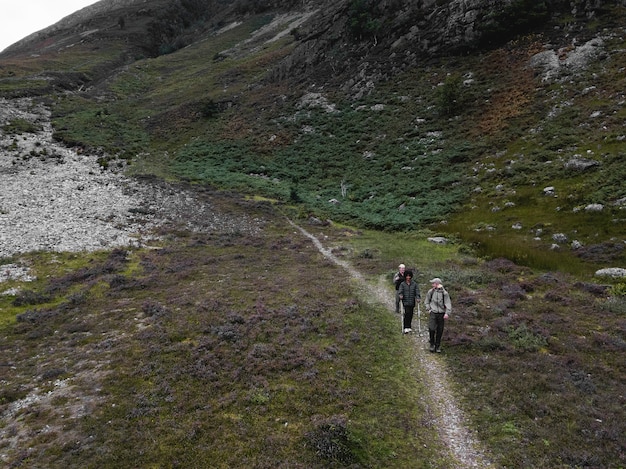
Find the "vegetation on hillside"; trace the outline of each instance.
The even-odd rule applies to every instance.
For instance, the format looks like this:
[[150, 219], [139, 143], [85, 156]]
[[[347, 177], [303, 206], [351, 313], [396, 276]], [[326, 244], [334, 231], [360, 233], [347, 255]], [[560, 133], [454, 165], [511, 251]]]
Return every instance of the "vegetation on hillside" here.
[[[574, 30], [585, 40], [602, 32], [605, 53], [580, 70], [562, 70], [556, 79], [545, 81], [529, 60], [552, 42], [563, 57], [579, 44], [563, 34], [575, 17], [546, 18], [546, 3], [517, 1], [490, 16], [483, 32], [494, 48], [425, 60], [418, 68], [398, 70], [360, 96], [299, 76], [269, 82], [268, 72], [295, 49], [301, 36], [270, 2], [236, 2], [242, 17], [211, 17], [196, 8], [223, 2], [172, 2], [176, 21], [168, 24], [167, 16], [127, 16], [97, 42], [89, 36], [69, 47], [69, 34], [38, 57], [12, 56], [1, 62], [0, 91], [4, 96], [42, 96], [52, 108], [56, 139], [100, 153], [103, 167], [125, 158], [133, 175], [151, 174], [215, 189], [223, 211], [252, 213], [267, 221], [265, 232], [255, 237], [222, 233], [190, 233], [183, 225], [163, 231], [159, 248], [72, 255], [35, 253], [19, 257], [39, 274], [35, 284], [7, 283], [21, 292], [0, 297], [3, 346], [1, 408], [2, 457], [10, 465], [138, 467], [204, 465], [230, 467], [352, 467], [453, 467], [440, 446], [433, 442], [432, 410], [419, 398], [424, 392], [407, 362], [411, 358], [392, 314], [364, 299], [362, 287], [321, 256], [282, 219], [285, 213], [302, 223], [316, 219], [315, 234], [376, 284], [401, 261], [416, 267], [422, 287], [432, 275], [443, 277], [456, 309], [445, 334], [445, 359], [458, 383], [456, 391], [478, 435], [501, 467], [622, 467], [624, 458], [626, 315], [625, 282], [591, 277], [597, 267], [624, 265], [624, 89], [625, 45], [622, 30], [610, 29], [625, 13], [618, 7]], [[365, 55], [384, 29], [375, 2], [349, 1], [345, 33], [355, 50], [333, 49], [334, 57]], [[34, 128], [16, 120], [2, 127], [17, 136]], [[424, 240], [431, 235], [446, 235], [454, 244], [440, 247]], [[40, 399], [35, 407], [20, 408], [25, 399]], [[28, 441], [30, 450], [16, 449], [15, 441]], [[273, 202], [249, 202], [245, 196], [269, 199]]]
[[[417, 460], [426, 468], [440, 460], [441, 447], [431, 441], [433, 429], [419, 424], [427, 411], [420, 398], [426, 391], [405, 364], [412, 354], [396, 331], [396, 319], [381, 305], [370, 303], [346, 274], [316, 251], [305, 237], [294, 237], [282, 216], [266, 202], [253, 203], [214, 194], [215, 211], [238, 212], [263, 220], [267, 227], [259, 235], [247, 236], [225, 233], [192, 233], [181, 226], [164, 229], [158, 249], [136, 249], [88, 254], [32, 254], [21, 257], [39, 280], [29, 284], [15, 297], [3, 295], [0, 300], [3, 323], [3, 349], [0, 433], [2, 461], [9, 466], [92, 467], [282, 467], [286, 462], [295, 467], [407, 467]], [[326, 227], [329, 236], [342, 237], [341, 231]], [[36, 404], [21, 407], [26, 399]]]
[[480, 42], [485, 45], [492, 44], [498, 45], [513, 39], [517, 36], [527, 34], [532, 31], [541, 30], [550, 19], [550, 11], [549, 2], [545, 1], [529, 0], [514, 0], [509, 2], [502, 8], [495, 8], [484, 17], [480, 25], [481, 37]]
[[[170, 175], [233, 190], [255, 193], [301, 205], [303, 210], [327, 218], [375, 229], [403, 231], [447, 219], [445, 230], [478, 245], [486, 256], [503, 256], [528, 265], [590, 274], [607, 263], [606, 256], [591, 254], [613, 252], [610, 262], [621, 263], [626, 257], [613, 240], [620, 233], [621, 205], [614, 205], [624, 198], [621, 138], [619, 87], [609, 78], [618, 75], [624, 59], [616, 52], [573, 80], [542, 85], [528, 65], [532, 55], [541, 51], [542, 36], [529, 36], [501, 48], [464, 58], [433, 60], [420, 71], [407, 70], [357, 101], [337, 92], [307, 93], [280, 83], [262, 83], [267, 66], [290, 52], [295, 37], [289, 35], [245, 53], [235, 52], [253, 32], [273, 21], [271, 15], [255, 16], [209, 40], [194, 43], [174, 54], [135, 63], [106, 86], [116, 99], [103, 101], [99, 96], [104, 90], [68, 96], [54, 105], [56, 137], [70, 144], [87, 144], [135, 162], [138, 172], [152, 166]], [[567, 244], [554, 253], [552, 235], [561, 234], [587, 248], [573, 252]], [[581, 156], [597, 163], [584, 173], [567, 168], [568, 161]], [[600, 214], [588, 214], [583, 208], [593, 203], [605, 206]], [[606, 50], [619, 50], [621, 38], [607, 39]], [[557, 198], [542, 197], [544, 187], [556, 187]], [[367, 5], [356, 2], [352, 7], [365, 14]]]
[[[398, 318], [385, 306], [368, 299], [368, 285], [360, 285], [315, 250], [306, 238], [295, 235], [276, 206], [210, 193], [215, 209], [232, 215], [241, 211], [262, 221], [265, 229], [253, 236], [190, 232], [182, 225], [161, 229], [162, 241], [150, 248], [86, 254], [30, 254], [19, 257], [39, 278], [34, 283], [8, 282], [7, 288], [22, 286], [20, 294], [0, 297], [3, 327], [2, 391], [0, 397], [3, 461], [12, 465], [140, 467], [202, 464], [216, 467], [279, 467], [285, 463], [306, 467], [454, 467], [434, 438], [437, 409], [430, 407], [416, 369], [410, 366], [414, 347], [425, 346], [398, 333]], [[624, 451], [624, 355], [626, 341], [624, 284], [616, 283], [612, 290], [562, 274], [534, 271], [502, 259], [484, 262], [460, 246], [427, 243], [428, 232], [404, 235], [320, 225], [307, 227], [338, 255], [364, 274], [369, 285], [385, 281], [392, 299], [390, 279], [398, 258], [417, 270], [416, 279], [424, 290], [432, 275], [443, 277], [455, 307], [444, 337], [445, 360], [459, 382], [455, 391], [497, 467], [618, 467]], [[20, 450], [26, 440], [31, 450]]]

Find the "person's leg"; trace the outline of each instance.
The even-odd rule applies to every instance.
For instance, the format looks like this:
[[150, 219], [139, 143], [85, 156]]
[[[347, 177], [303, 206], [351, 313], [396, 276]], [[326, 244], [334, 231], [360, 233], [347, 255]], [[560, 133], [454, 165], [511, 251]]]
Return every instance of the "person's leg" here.
[[395, 310], [398, 315], [400, 312], [400, 305], [399, 290], [396, 290], [395, 297]]
[[429, 315], [429, 321], [428, 325], [429, 329], [429, 335], [430, 351], [433, 352], [435, 351], [435, 341], [436, 327], [437, 329], [435, 314], [431, 312]]
[[410, 329], [411, 327], [414, 309], [414, 307], [404, 306], [404, 328], [406, 329]]
[[438, 314], [437, 321], [435, 345], [437, 351], [441, 351], [441, 341], [444, 328], [445, 321], [444, 318], [444, 314]]

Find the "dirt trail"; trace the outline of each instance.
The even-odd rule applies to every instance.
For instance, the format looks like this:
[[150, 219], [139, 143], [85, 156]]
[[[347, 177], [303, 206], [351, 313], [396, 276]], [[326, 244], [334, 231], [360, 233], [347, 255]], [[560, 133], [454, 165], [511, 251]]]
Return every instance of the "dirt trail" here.
[[[428, 336], [427, 331], [420, 338], [416, 333], [408, 338], [412, 341], [415, 360], [419, 365], [420, 378], [425, 382], [429, 393], [426, 397], [427, 413], [433, 416], [432, 426], [437, 429], [439, 435], [455, 462], [455, 467], [460, 469], [471, 468], [493, 468], [480, 444], [474, 437], [471, 431], [466, 425], [463, 413], [457, 404], [456, 398], [453, 394], [445, 363], [440, 355], [430, 354], [427, 350]], [[328, 259], [342, 267], [355, 279], [365, 282], [365, 278], [346, 261], [339, 259], [314, 236], [301, 227], [290, 221], [288, 222], [311, 240], [319, 251]], [[393, 302], [393, 295], [382, 276], [376, 285], [369, 285], [368, 292], [371, 301], [385, 306], [391, 314], [395, 314], [395, 306]]]
[[[0, 198], [2, 202], [0, 213], [0, 257], [40, 249], [73, 251], [127, 245], [138, 231], [166, 222], [178, 222], [178, 213], [189, 213], [188, 207], [193, 206], [197, 216], [192, 225], [188, 219], [186, 226], [203, 230], [219, 228], [224, 231], [256, 230], [256, 223], [244, 217], [227, 217], [222, 214], [213, 214], [210, 205], [201, 205], [191, 193], [177, 189], [133, 182], [116, 173], [103, 173], [96, 168], [93, 159], [53, 143], [48, 110], [33, 105], [29, 100], [0, 101], [0, 124], [20, 117], [40, 124], [44, 130], [18, 140], [21, 146], [14, 151], [3, 150], [0, 154]], [[415, 362], [419, 364], [419, 379], [424, 380], [430, 392], [425, 398], [427, 413], [433, 416], [432, 425], [436, 428], [459, 468], [488, 468], [490, 464], [466, 425], [450, 386], [444, 360], [427, 352], [425, 338], [415, 335], [405, 337], [414, 344]], [[293, 226], [310, 239], [325, 257], [342, 267], [355, 279], [365, 283], [366, 279], [347, 262], [339, 259], [314, 236], [290, 221]], [[371, 302], [384, 305], [394, 315], [393, 294], [382, 277], [377, 285], [368, 285], [367, 296]], [[150, 213], [159, 213], [159, 217], [148, 216], [146, 220], [126, 219], [133, 207], [148, 208]], [[24, 158], [37, 144], [46, 148], [58, 158]], [[102, 214], [98, 210], [102, 205], [102, 192], [106, 188], [107, 212]], [[5, 270], [11, 267], [16, 275], [23, 266], [4, 266]], [[9, 139], [14, 138], [0, 135], [0, 142]], [[23, 206], [27, 194], [28, 207]], [[47, 183], [41, 184], [45, 175]], [[82, 229], [76, 229], [80, 221]], [[92, 246], [94, 238], [98, 244]]]

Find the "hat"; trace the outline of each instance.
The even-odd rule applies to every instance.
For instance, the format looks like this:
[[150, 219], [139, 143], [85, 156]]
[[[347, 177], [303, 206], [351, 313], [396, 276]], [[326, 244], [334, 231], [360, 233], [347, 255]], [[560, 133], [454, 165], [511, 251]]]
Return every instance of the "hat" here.
[[442, 284], [442, 280], [440, 278], [436, 277], [432, 279], [431, 278], [430, 283], [433, 283]]

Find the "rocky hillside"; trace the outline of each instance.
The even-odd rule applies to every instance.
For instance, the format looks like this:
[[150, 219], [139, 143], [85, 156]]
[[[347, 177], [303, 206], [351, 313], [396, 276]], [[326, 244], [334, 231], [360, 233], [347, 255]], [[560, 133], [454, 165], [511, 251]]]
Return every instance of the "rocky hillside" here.
[[485, 49], [501, 46], [514, 37], [541, 32], [547, 34], [552, 47], [569, 46], [573, 40], [584, 43], [595, 35], [588, 24], [610, 14], [621, 1], [533, 2], [522, 0], [493, 2], [484, 0], [436, 2], [432, 1], [416, 2], [393, 0], [374, 2], [367, 0], [318, 1], [285, 0], [281, 1], [243, 0], [236, 2], [206, 2], [157, 0], [147, 3], [143, 0], [101, 0], [18, 42], [4, 51], [4, 58], [34, 54], [39, 55], [49, 50], [59, 51], [64, 44], [62, 40], [105, 44], [117, 35], [124, 39], [130, 48], [137, 47], [152, 54], [183, 47], [204, 36], [219, 33], [221, 27], [242, 21], [253, 14], [282, 15], [282, 27], [297, 40], [289, 57], [272, 65], [271, 78], [305, 80], [313, 74], [320, 83], [334, 82], [338, 76], [353, 78], [366, 70], [374, 81], [390, 79], [403, 70], [420, 67], [430, 58], [455, 54], [479, 53]]
[[625, 261], [620, 231], [626, 194], [621, 183], [624, 100], [619, 82], [624, 64], [623, 5], [615, 1], [576, 2], [482, 1], [417, 2], [397, 0], [285, 1], [125, 1], [103, 0], [19, 42], [0, 55], [0, 91], [5, 97], [40, 96], [51, 106], [55, 138], [67, 144], [92, 148], [109, 158], [124, 158], [139, 173], [159, 171], [161, 176], [185, 178], [223, 188], [246, 190], [299, 205], [316, 215], [379, 229], [404, 230], [424, 226], [474, 242], [486, 255], [503, 256], [537, 266], [589, 273]]

